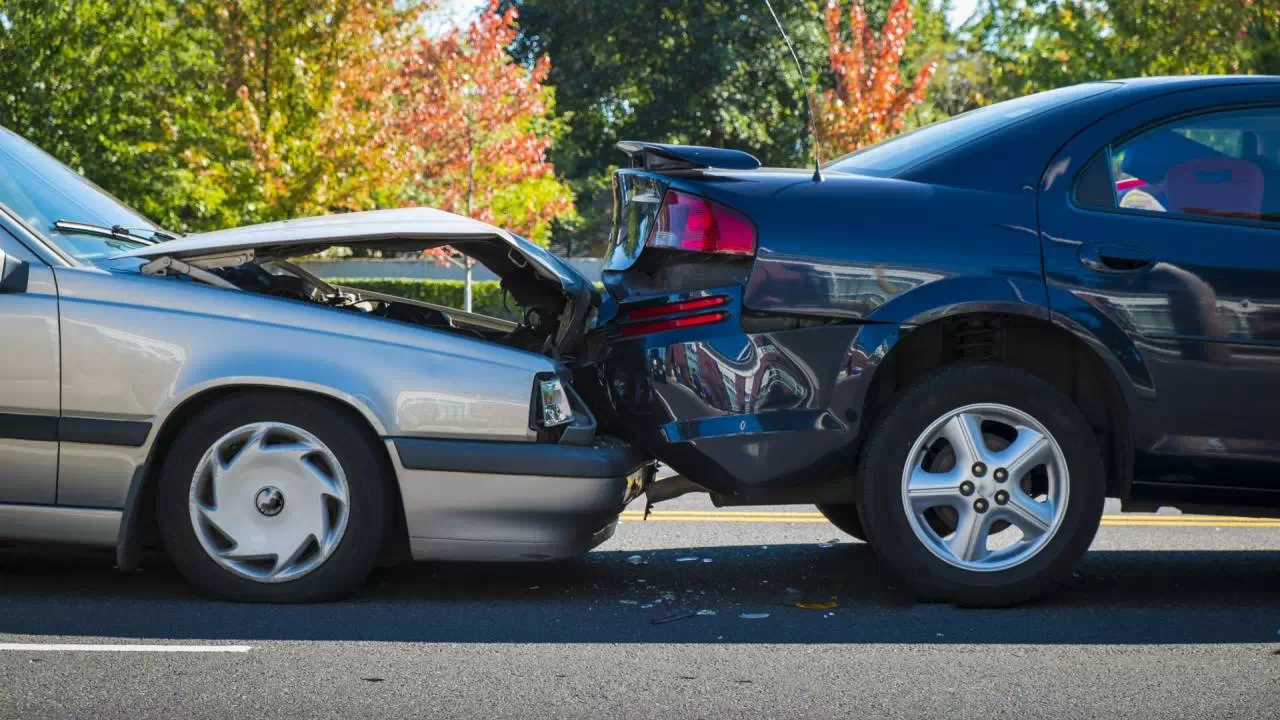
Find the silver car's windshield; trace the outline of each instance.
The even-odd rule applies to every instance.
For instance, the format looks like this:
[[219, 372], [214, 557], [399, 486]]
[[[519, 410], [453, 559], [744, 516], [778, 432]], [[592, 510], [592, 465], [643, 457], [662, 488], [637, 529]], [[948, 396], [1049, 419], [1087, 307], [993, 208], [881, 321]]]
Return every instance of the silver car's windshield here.
[[148, 235], [160, 232], [157, 227], [94, 184], [22, 138], [4, 128], [0, 128], [0, 201], [66, 253], [78, 259], [91, 262], [146, 244], [121, 234], [114, 236], [55, 226], [59, 220], [108, 228], [128, 228], [130, 233]]

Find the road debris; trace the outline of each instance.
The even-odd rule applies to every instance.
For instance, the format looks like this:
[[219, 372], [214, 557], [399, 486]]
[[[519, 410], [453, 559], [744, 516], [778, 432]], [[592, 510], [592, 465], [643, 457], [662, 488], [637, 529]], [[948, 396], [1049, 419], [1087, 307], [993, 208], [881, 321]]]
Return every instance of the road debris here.
[[632, 565], [640, 565], [644, 563], [644, 558], [640, 555], [632, 555], [627, 558], [626, 562]]
[[714, 559], [710, 558], [703, 558], [702, 561], [704, 563], [712, 563]]
[[700, 558], [691, 556], [689, 557], [681, 557], [676, 559], [676, 562], [680, 563], [687, 562], [695, 562]]
[[628, 605], [639, 605], [639, 602], [635, 600], [624, 599], [619, 601], [619, 604]]
[[833, 602], [807, 603], [805, 602], [796, 602], [793, 607], [806, 610], [830, 610], [838, 607], [837, 603]]
[[820, 548], [829, 548], [834, 546], [840, 543], [840, 539], [834, 538], [822, 543], [818, 544]]
[[739, 619], [750, 620], [757, 620], [769, 618], [771, 614], [766, 612], [764, 613], [743, 613], [739, 615]]
[[696, 612], [696, 615], [701, 616], [713, 616], [717, 615], [717, 611], [712, 609], [701, 609]]
[[785, 606], [793, 606], [799, 603], [803, 600], [803, 593], [798, 589], [790, 587], [786, 587], [783, 591], [780, 605], [781, 604]]
[[684, 612], [651, 620], [651, 625], [659, 625], [695, 617], [697, 613], [691, 612]]

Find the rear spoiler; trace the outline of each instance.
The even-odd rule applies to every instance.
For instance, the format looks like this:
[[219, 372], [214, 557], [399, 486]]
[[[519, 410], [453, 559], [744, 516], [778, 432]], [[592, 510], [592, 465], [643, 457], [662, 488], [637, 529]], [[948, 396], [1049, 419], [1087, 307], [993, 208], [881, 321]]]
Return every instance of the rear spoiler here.
[[616, 147], [628, 155], [633, 168], [657, 171], [672, 171], [715, 168], [729, 170], [753, 170], [761, 167], [761, 162], [755, 157], [743, 151], [699, 146], [674, 145], [635, 141], [617, 142]]

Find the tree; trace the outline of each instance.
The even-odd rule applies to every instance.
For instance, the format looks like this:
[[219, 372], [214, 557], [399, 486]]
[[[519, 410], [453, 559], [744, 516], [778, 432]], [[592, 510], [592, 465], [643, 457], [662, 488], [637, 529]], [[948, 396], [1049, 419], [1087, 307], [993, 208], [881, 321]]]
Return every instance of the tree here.
[[215, 52], [220, 70], [213, 83], [220, 94], [221, 110], [215, 119], [223, 142], [189, 151], [185, 157], [205, 181], [229, 189], [225, 204], [236, 214], [223, 220], [227, 224], [258, 222], [337, 211], [369, 209], [397, 204], [403, 176], [397, 172], [398, 145], [391, 131], [397, 100], [389, 89], [398, 77], [399, 63], [419, 33], [417, 22], [430, 5], [415, 0], [187, 0], [192, 21], [217, 38]]
[[[831, 86], [823, 54], [825, 47], [821, 7], [817, 0], [785, 0], [773, 3], [810, 76], [800, 78], [762, 0], [637, 0], [619, 3], [596, 0], [503, 0], [521, 10], [519, 32], [510, 52], [528, 68], [545, 53], [555, 61], [547, 81], [556, 88], [557, 106], [570, 128], [550, 154], [556, 166], [576, 189], [583, 222], [573, 234], [558, 233], [556, 238], [572, 237], [575, 247], [602, 252], [611, 216], [610, 173], [624, 158], [613, 146], [620, 140], [632, 139], [729, 147], [747, 150], [772, 166], [806, 165], [812, 148], [804, 101], [807, 85]], [[949, 0], [916, 0], [915, 7], [922, 30], [919, 46], [909, 47], [903, 65], [914, 65], [916, 52], [946, 34], [945, 9]], [[866, 11], [873, 20], [884, 16], [891, 0], [869, 0]]]
[[0, 124], [20, 134], [164, 226], [181, 230], [215, 221], [221, 190], [204, 185], [182, 157], [185, 149], [208, 142], [215, 131], [210, 122], [219, 102], [204, 80], [218, 75], [217, 61], [203, 49], [210, 37], [187, 22], [184, 5], [167, 0], [6, 0], [0, 7]]
[[[551, 67], [550, 58], [540, 55], [529, 69], [515, 63], [505, 51], [516, 36], [516, 8], [500, 11], [494, 0], [464, 34], [456, 30], [436, 39], [422, 37], [404, 59], [394, 89], [400, 100], [392, 131], [406, 152], [399, 156], [412, 166], [404, 200], [415, 204], [422, 202], [510, 229], [546, 246], [553, 223], [574, 218], [573, 191], [558, 178], [546, 155], [563, 127], [554, 117], [554, 92], [544, 84]], [[467, 261], [466, 307], [470, 307], [470, 265]]]
[[1272, 0], [1128, 0], [1119, 3], [1102, 0], [988, 0], [981, 16], [969, 29], [968, 56], [980, 66], [984, 81], [976, 90], [976, 100], [981, 104], [1086, 81], [1164, 74], [1280, 73], [1280, 4]]
[[914, 22], [911, 6], [906, 0], [895, 0], [878, 35], [868, 22], [865, 8], [860, 0], [853, 0], [849, 12], [849, 35], [845, 35], [841, 28], [843, 14], [838, 0], [830, 0], [825, 13], [829, 62], [835, 88], [824, 92], [816, 118], [820, 140], [826, 156], [840, 155], [880, 141], [903, 130], [907, 120], [907, 110], [922, 101], [936, 66], [932, 61], [924, 63], [910, 83], [904, 82], [901, 72], [903, 58]]

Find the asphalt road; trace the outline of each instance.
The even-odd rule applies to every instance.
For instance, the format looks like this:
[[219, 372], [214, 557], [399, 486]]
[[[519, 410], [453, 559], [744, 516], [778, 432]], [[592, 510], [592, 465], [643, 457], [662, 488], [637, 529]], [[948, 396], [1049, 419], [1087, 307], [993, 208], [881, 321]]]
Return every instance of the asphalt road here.
[[[315, 606], [246, 606], [210, 601], [192, 594], [170, 566], [155, 558], [138, 574], [118, 574], [106, 555], [9, 548], [0, 550], [0, 718], [177, 718], [300, 717], [531, 718], [554, 717], [736, 718], [1177, 718], [1276, 717], [1280, 690], [1280, 524], [1131, 516], [1110, 517], [1070, 588], [1048, 601], [1012, 610], [982, 611], [914, 603], [878, 568], [871, 551], [798, 507], [715, 511], [702, 500], [680, 499], [655, 522], [625, 521], [615, 538], [580, 561], [551, 565], [420, 565], [381, 570], [361, 593], [345, 601]], [[834, 610], [805, 610], [779, 604], [787, 587], [799, 589], [807, 602], [836, 602]], [[58, 645], [112, 646], [110, 653]]]

